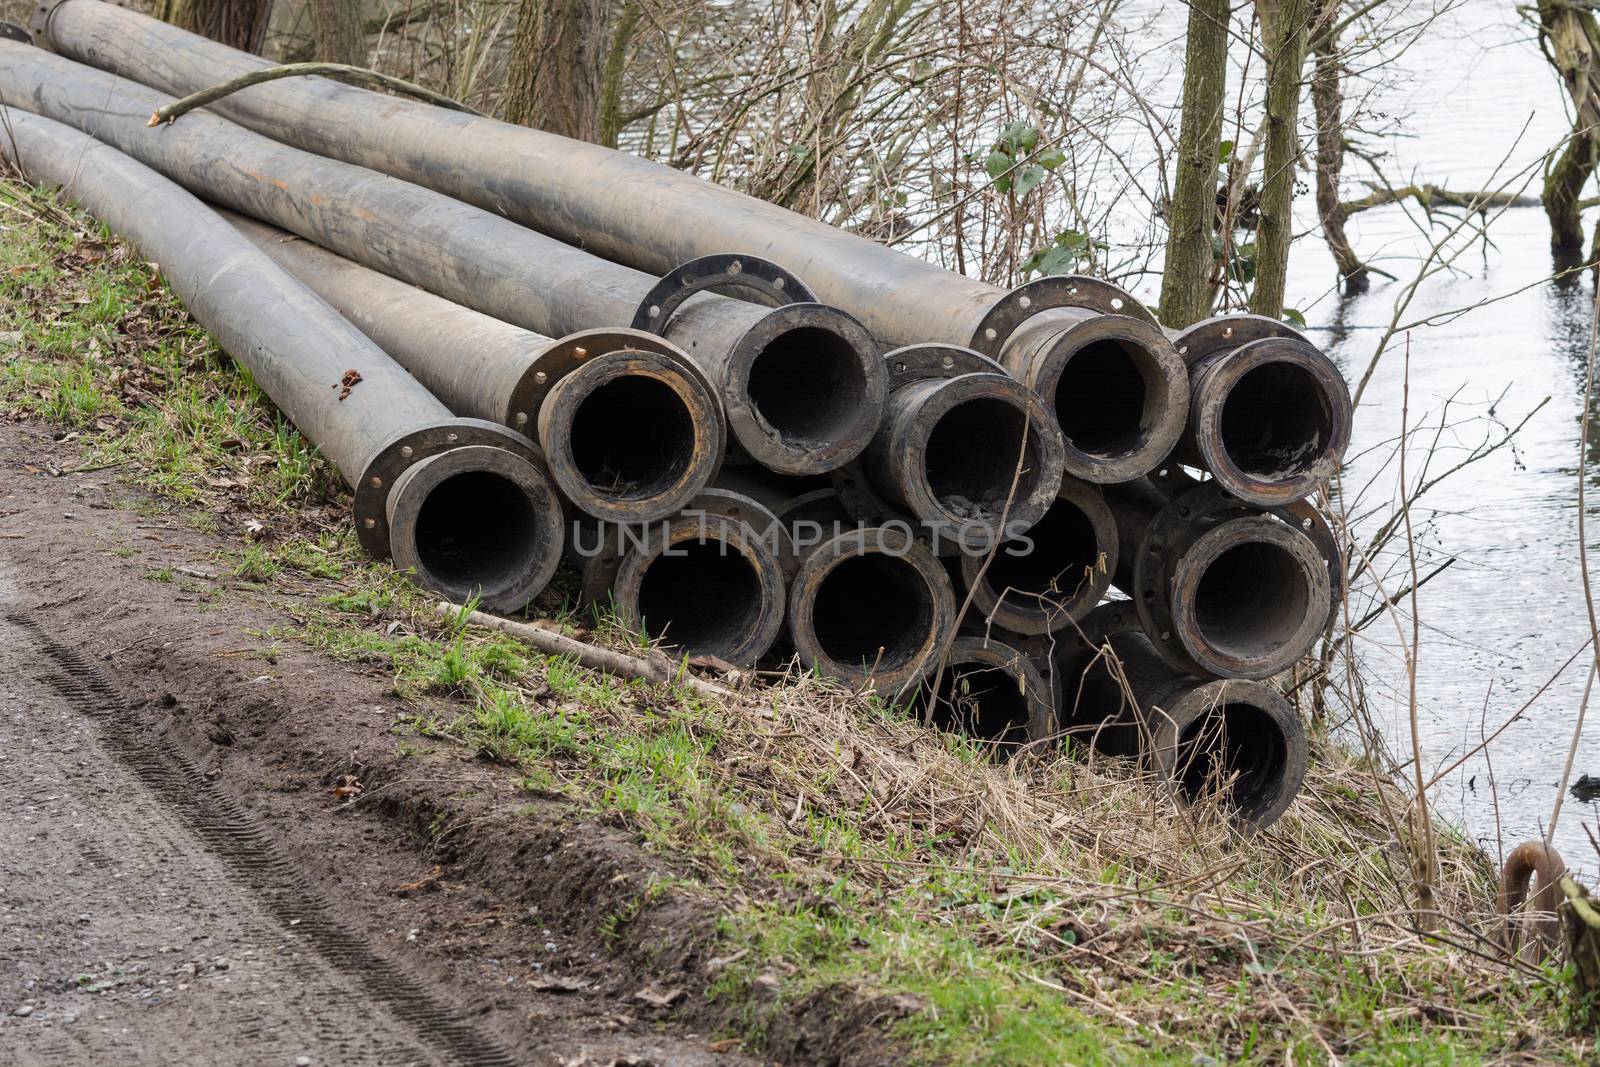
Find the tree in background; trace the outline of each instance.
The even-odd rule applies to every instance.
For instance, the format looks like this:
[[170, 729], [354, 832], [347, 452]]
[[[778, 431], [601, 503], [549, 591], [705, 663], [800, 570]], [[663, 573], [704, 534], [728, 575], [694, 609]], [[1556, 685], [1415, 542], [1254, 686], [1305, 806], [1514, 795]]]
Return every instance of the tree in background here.
[[1262, 37], [1267, 46], [1265, 145], [1260, 203], [1260, 220], [1256, 242], [1256, 273], [1249, 303], [1250, 311], [1277, 319], [1282, 313], [1290, 245], [1293, 237], [1292, 204], [1297, 181], [1296, 166], [1300, 153], [1298, 114], [1311, 4], [1308, 0], [1258, 0]]
[[[1591, 10], [1563, 0], [1538, 0], [1539, 39], [1542, 50], [1565, 84], [1576, 112], [1573, 129], [1565, 149], [1547, 169], [1542, 198], [1551, 227], [1551, 245], [1558, 251], [1571, 253], [1583, 247], [1580, 198], [1584, 187], [1594, 172], [1600, 148], [1600, 29]], [[1600, 229], [1596, 229], [1596, 254], [1600, 256]]]
[[367, 61], [366, 35], [360, 0], [310, 0], [309, 6], [312, 25], [312, 57], [315, 61], [364, 66]]
[[264, 46], [274, 0], [158, 0], [153, 12], [160, 19], [241, 50], [259, 54]]
[[510, 121], [586, 141], [600, 140], [605, 74], [613, 53], [609, 32], [609, 0], [522, 0], [511, 44], [505, 98], [505, 117]]
[[1161, 321], [1174, 328], [1183, 328], [1209, 315], [1212, 301], [1213, 239], [1217, 218], [1217, 176], [1226, 86], [1229, 7], [1227, 0], [1192, 0], [1189, 9], [1177, 169], [1168, 220], [1169, 228], [1159, 310]]

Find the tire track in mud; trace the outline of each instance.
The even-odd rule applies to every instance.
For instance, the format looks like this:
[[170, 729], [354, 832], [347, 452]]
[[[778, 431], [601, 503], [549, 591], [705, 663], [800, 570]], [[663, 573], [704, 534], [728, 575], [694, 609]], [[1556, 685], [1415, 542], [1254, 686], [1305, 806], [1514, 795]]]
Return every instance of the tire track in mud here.
[[[54, 640], [30, 615], [8, 612], [5, 620], [27, 636], [50, 663], [42, 678], [75, 710], [93, 720], [98, 741], [149, 791], [175, 825], [170, 829], [194, 835], [274, 921], [261, 921], [264, 936], [296, 939], [313, 953], [293, 968], [306, 983], [291, 996], [302, 1024], [324, 1044], [359, 1060], [358, 1052], [376, 1053], [380, 1063], [444, 1061], [470, 1067], [514, 1067], [520, 1060], [370, 946], [366, 939], [343, 926], [307, 879], [246, 810], [210, 780], [186, 752], [166, 740], [116, 690], [101, 670], [76, 650]], [[332, 969], [404, 1025], [432, 1054], [390, 1032], [380, 1047], [355, 1048], [325, 999], [332, 993], [313, 973]], [[155, 855], [177, 852], [171, 836], [149, 825], [125, 828]], [[67, 1061], [86, 1050], [51, 1035], [49, 1048], [35, 1047], [35, 1053]], [[97, 868], [111, 861], [92, 841], [81, 849], [88, 863]]]

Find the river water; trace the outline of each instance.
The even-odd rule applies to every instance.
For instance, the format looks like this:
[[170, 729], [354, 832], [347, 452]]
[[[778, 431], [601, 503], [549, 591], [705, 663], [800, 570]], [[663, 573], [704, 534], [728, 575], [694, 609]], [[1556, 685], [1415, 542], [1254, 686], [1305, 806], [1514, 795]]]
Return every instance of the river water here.
[[[1421, 589], [1417, 689], [1425, 775], [1446, 767], [1526, 703], [1589, 638], [1578, 556], [1577, 441], [1594, 290], [1588, 276], [1556, 284], [1545, 215], [1536, 207], [1508, 209], [1445, 270], [1421, 284], [1400, 322], [1422, 322], [1410, 331], [1409, 377], [1402, 334], [1380, 359], [1358, 411], [1342, 496], [1351, 515], [1390, 512], [1400, 486], [1394, 456], [1408, 376], [1410, 393], [1411, 482], [1432, 447], [1431, 471], [1438, 472], [1499, 437], [1548, 398], [1509, 446], [1438, 483], [1413, 508], [1422, 572], [1456, 561]], [[1445, 13], [1395, 60], [1367, 104], [1398, 124], [1388, 135], [1363, 142], [1388, 153], [1384, 170], [1396, 184], [1412, 180], [1457, 189], [1537, 190], [1538, 162], [1570, 129], [1562, 87], [1511, 4], [1470, 0]], [[1542, 834], [1549, 823], [1583, 692], [1588, 660], [1581, 654], [1491, 747], [1434, 788], [1436, 810], [1497, 852]], [[1306, 314], [1311, 337], [1326, 348], [1354, 384], [1365, 370], [1403, 294], [1442, 227], [1431, 229], [1414, 203], [1356, 214], [1348, 232], [1359, 253], [1401, 280], [1375, 278], [1371, 292], [1347, 299], [1333, 291], [1334, 263], [1317, 236], [1312, 197], [1307, 191], [1296, 206], [1308, 236], [1295, 244], [1287, 302]], [[1407, 684], [1395, 622], [1382, 617], [1364, 630], [1360, 649], [1373, 717], [1397, 753], [1410, 754]], [[1597, 858], [1581, 824], [1595, 825], [1600, 812], [1568, 797], [1555, 840], [1570, 864], [1594, 871]], [[1600, 709], [1592, 709], [1577, 750], [1574, 774], [1600, 773]], [[1588, 535], [1591, 552], [1600, 545], [1600, 449], [1590, 450]], [[1168, 36], [1149, 57], [1178, 57], [1183, 11], [1155, 9], [1154, 22]], [[1409, 568], [1403, 552], [1378, 560], [1387, 590], [1404, 588]], [[1175, 102], [1179, 85], [1169, 76], [1156, 79], [1157, 92]], [[1362, 167], [1352, 164], [1350, 195], [1361, 195]], [[1139, 293], [1154, 300], [1153, 283]]]

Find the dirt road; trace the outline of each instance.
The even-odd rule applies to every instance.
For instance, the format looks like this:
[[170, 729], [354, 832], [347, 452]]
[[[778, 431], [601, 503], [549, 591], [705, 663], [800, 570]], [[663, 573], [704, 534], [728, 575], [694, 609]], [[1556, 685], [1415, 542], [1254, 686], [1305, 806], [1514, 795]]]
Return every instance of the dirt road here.
[[[0, 424], [0, 1063], [201, 1065], [531, 1064], [547, 1067], [742, 1066], [757, 1063], [698, 1027], [699, 995], [686, 993], [712, 913], [645, 913], [622, 940], [601, 936], [602, 919], [637, 898], [661, 866], [623, 831], [522, 791], [518, 775], [449, 744], [400, 753], [395, 719], [410, 712], [381, 664], [341, 664], [267, 633], [300, 624], [297, 605], [328, 588], [240, 588], [216, 562], [230, 542], [150, 511], [113, 471], [79, 472], [76, 449], [43, 427]], [[334, 785], [356, 775], [369, 786], [361, 805], [339, 800]], [[150, 579], [170, 567], [198, 577], [171, 582]]]

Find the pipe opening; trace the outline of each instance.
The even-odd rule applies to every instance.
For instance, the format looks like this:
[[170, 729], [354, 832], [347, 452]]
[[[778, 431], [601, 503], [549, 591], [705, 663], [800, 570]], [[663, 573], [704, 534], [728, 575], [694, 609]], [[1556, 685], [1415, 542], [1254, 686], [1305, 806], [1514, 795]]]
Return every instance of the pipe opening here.
[[1048, 613], [1058, 609], [1094, 582], [1090, 572], [1098, 565], [1101, 549], [1092, 520], [1076, 503], [1058, 497], [1041, 519], [1028, 530], [1024, 538], [1007, 542], [993, 557], [983, 579], [994, 595], [1016, 606]]
[[636, 605], [641, 627], [651, 636], [699, 653], [724, 656], [738, 648], [758, 625], [763, 605], [763, 584], [751, 561], [725, 542], [713, 538], [679, 541], [650, 562], [640, 579]]
[[1226, 549], [1207, 566], [1195, 589], [1194, 616], [1200, 638], [1220, 654], [1246, 660], [1271, 655], [1287, 644], [1287, 638], [1298, 633], [1311, 607], [1312, 583], [1300, 560], [1282, 546], [1268, 541], [1247, 541]]
[[817, 586], [812, 611], [812, 626], [817, 644], [829, 659], [842, 666], [890, 672], [906, 666], [922, 653], [933, 633], [935, 608], [933, 591], [912, 563], [902, 558], [878, 552], [844, 558], [826, 573]]
[[1165, 388], [1160, 367], [1151, 353], [1135, 343], [1116, 339], [1101, 339], [1084, 346], [1066, 361], [1055, 388], [1055, 409], [1066, 440], [1080, 451], [1107, 459], [1133, 454], [1146, 445], [1152, 427], [1160, 422], [1165, 412]]
[[1175, 765], [1181, 791], [1192, 802], [1224, 790], [1220, 800], [1248, 820], [1270, 808], [1278, 794], [1288, 761], [1287, 743], [1277, 722], [1264, 710], [1250, 703], [1228, 702], [1195, 719], [1185, 727], [1179, 739]]
[[625, 375], [603, 383], [584, 398], [573, 414], [569, 430], [571, 451], [575, 466], [590, 487], [603, 496], [625, 500], [647, 499], [673, 489], [687, 473], [696, 446], [695, 427], [692, 414], [679, 395], [660, 379], [639, 375]]
[[761, 419], [777, 433], [786, 446], [801, 448], [835, 443], [861, 423], [861, 409], [868, 390], [867, 376], [859, 352], [848, 340], [832, 330], [802, 326], [782, 332], [759, 351], [751, 362], [746, 389]]
[[1001, 667], [979, 662], [951, 662], [941, 673], [938, 691], [930, 701], [925, 697], [922, 703], [923, 712], [936, 729], [953, 732], [1011, 748], [1026, 743], [1030, 712], [1029, 705], [1016, 676]]
[[1273, 361], [1251, 368], [1235, 383], [1223, 405], [1220, 417], [1221, 444], [1229, 459], [1244, 473], [1263, 479], [1279, 479], [1304, 473], [1320, 458], [1334, 434], [1334, 413], [1319, 378], [1300, 363]]
[[419, 508], [415, 528], [415, 549], [420, 568], [448, 587], [478, 587], [492, 591], [521, 578], [534, 569], [538, 519], [525, 490], [510, 479], [492, 471], [469, 470], [446, 477], [429, 492]]
[[1037, 484], [1041, 466], [1024, 412], [1004, 399], [981, 397], [958, 403], [941, 416], [928, 435], [923, 457], [928, 487], [939, 504], [960, 519], [998, 521], [1015, 473], [1019, 447], [1024, 449], [1023, 464], [1015, 495], [1016, 502], [1030, 498]]

